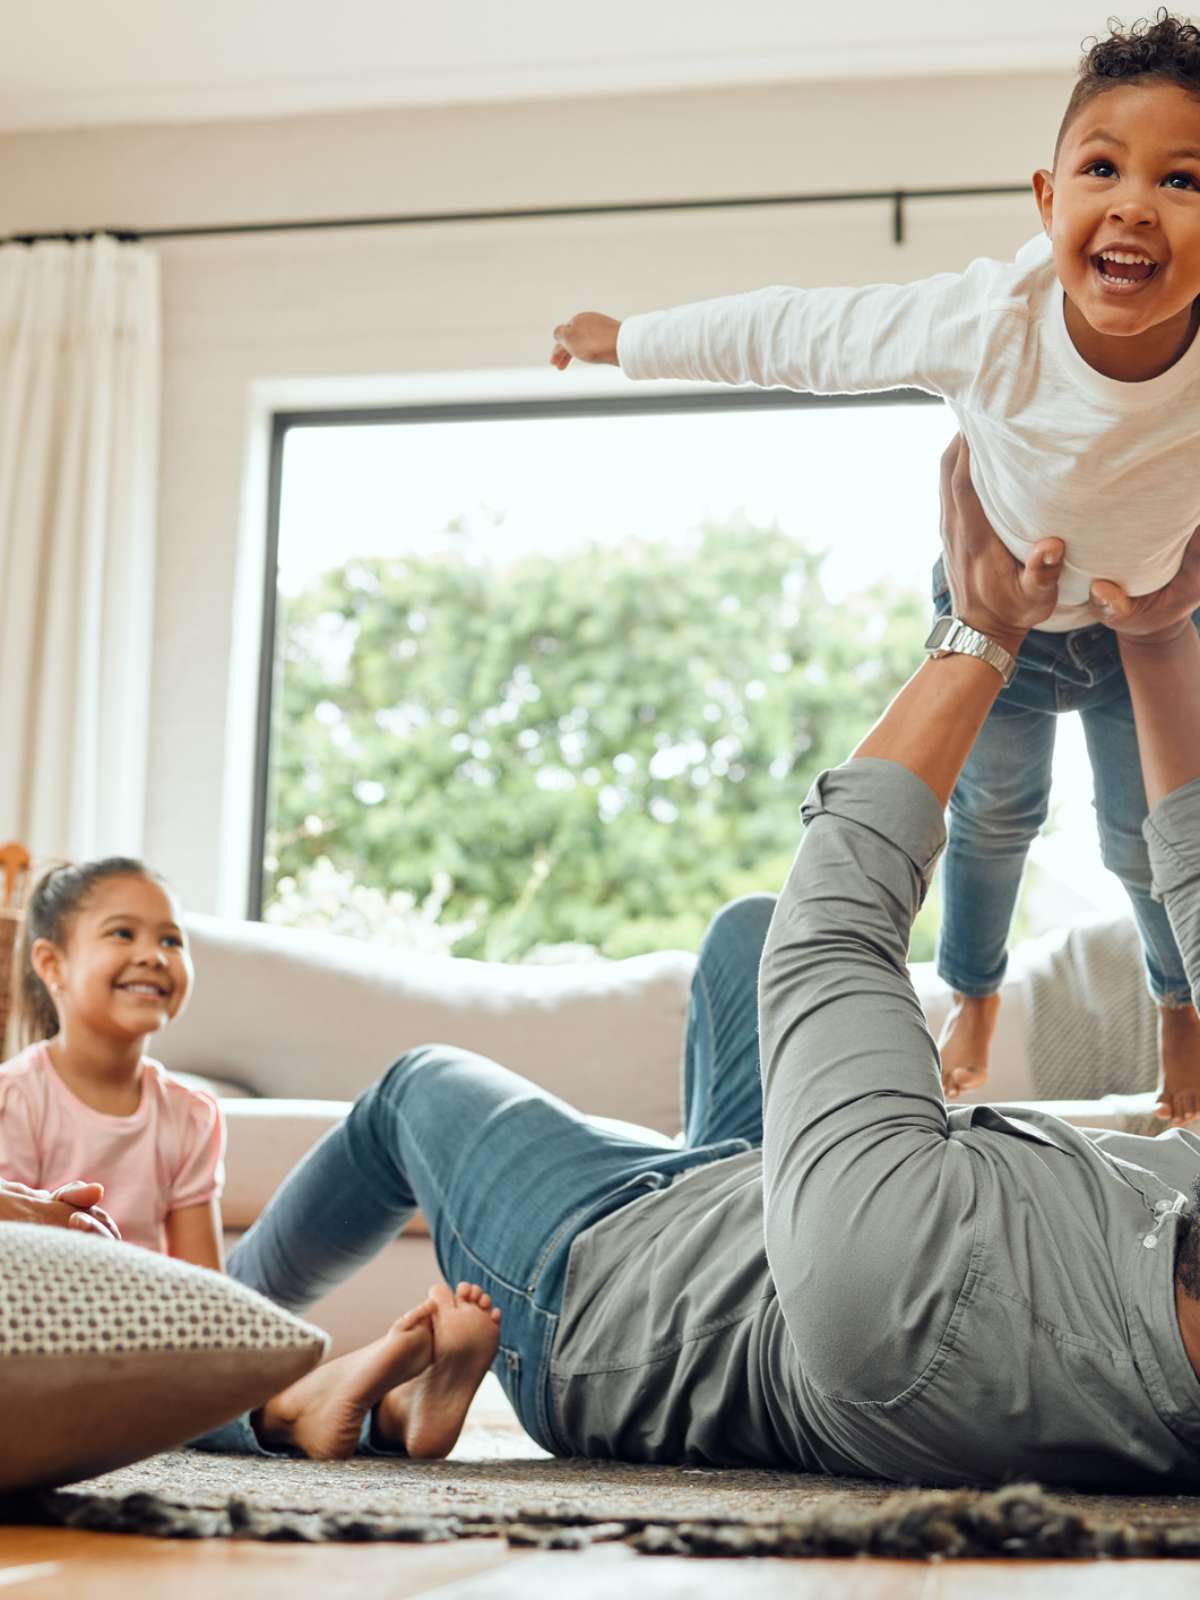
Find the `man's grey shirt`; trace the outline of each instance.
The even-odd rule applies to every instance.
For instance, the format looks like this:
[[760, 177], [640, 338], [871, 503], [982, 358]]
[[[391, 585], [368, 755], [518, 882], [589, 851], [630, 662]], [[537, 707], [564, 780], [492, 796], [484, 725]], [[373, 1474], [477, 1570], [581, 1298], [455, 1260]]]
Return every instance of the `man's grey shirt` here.
[[[802, 807], [806, 835], [772, 921], [760, 973], [760, 1038], [764, 1099], [764, 1148], [702, 1166], [584, 1231], [573, 1245], [550, 1378], [563, 1448], [630, 1459], [767, 1464], [947, 1485], [1024, 1478], [1121, 1489], [1200, 1488], [1200, 1385], [1184, 1350], [1174, 1302], [1174, 1244], [1200, 1163], [1200, 1139], [1178, 1130], [1152, 1138], [1077, 1129], [1046, 1113], [981, 1106], [946, 1111], [933, 1042], [906, 971], [908, 936], [945, 838], [942, 811], [929, 787], [900, 764], [861, 758], [820, 776]], [[1145, 825], [1157, 893], [1165, 900], [1194, 989], [1200, 976], [1200, 779], [1163, 800]]]

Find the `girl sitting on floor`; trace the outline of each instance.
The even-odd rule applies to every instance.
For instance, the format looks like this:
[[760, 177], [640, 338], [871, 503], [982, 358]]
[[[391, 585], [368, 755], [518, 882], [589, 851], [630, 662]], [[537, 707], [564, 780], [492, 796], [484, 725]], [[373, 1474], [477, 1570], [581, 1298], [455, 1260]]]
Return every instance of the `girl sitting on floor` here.
[[19, 1026], [26, 1049], [0, 1067], [0, 1178], [50, 1191], [82, 1176], [103, 1185], [105, 1207], [127, 1241], [209, 1268], [223, 1268], [218, 1198], [223, 1184], [224, 1124], [216, 1098], [179, 1082], [144, 1052], [149, 1038], [183, 1010], [192, 984], [193, 970], [178, 906], [162, 879], [137, 860], [113, 857], [45, 872], [30, 894], [19, 960]]
[[[223, 1183], [224, 1124], [217, 1100], [176, 1080], [144, 1051], [148, 1038], [183, 1010], [194, 975], [178, 906], [163, 880], [137, 860], [110, 858], [48, 871], [31, 892], [19, 962], [19, 1018], [26, 1049], [0, 1068], [0, 1219], [57, 1223], [115, 1236], [210, 1269], [223, 1267], [218, 1197]], [[497, 1348], [500, 1313], [480, 1286], [462, 1280], [454, 1291], [443, 1282], [371, 1343], [309, 1372], [248, 1418], [195, 1442], [219, 1450], [233, 1434], [238, 1448], [285, 1448], [318, 1458], [346, 1457], [368, 1438], [375, 1450], [419, 1457], [445, 1455], [457, 1439], [471, 1398]]]

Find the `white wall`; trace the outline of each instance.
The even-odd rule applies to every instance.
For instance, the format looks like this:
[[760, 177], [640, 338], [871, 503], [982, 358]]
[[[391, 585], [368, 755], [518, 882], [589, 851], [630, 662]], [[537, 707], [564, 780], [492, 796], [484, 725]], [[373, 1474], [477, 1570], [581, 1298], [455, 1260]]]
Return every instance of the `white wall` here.
[[[585, 306], [623, 313], [778, 281], [808, 284], [909, 278], [962, 265], [976, 254], [1007, 255], [1036, 228], [1031, 201], [993, 199], [912, 203], [905, 246], [893, 246], [887, 208], [850, 206], [348, 231], [163, 242], [165, 404], [147, 854], [198, 911], [243, 909], [265, 485], [251, 442], [251, 419], [268, 383], [284, 394], [290, 381], [544, 366], [552, 323]], [[140, 226], [601, 202], [616, 199], [1019, 182], [1048, 157], [1070, 79], [1053, 76], [849, 83], [184, 126], [111, 129], [0, 137], [0, 233], [109, 225]]]

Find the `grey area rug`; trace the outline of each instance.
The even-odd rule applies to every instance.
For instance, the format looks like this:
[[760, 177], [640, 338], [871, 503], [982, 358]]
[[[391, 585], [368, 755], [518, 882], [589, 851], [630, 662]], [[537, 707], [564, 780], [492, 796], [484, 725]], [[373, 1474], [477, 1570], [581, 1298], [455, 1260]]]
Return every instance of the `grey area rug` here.
[[364, 1457], [340, 1463], [216, 1456], [179, 1451], [68, 1490], [0, 1503], [0, 1520], [179, 1538], [226, 1538], [313, 1542], [432, 1541], [501, 1536], [512, 1544], [577, 1550], [602, 1541], [622, 1541], [643, 1553], [706, 1556], [882, 1556], [918, 1559], [983, 1558], [1200, 1557], [1200, 1499], [1115, 1497], [1049, 1493], [1033, 1485], [1014, 1485], [995, 1492], [896, 1490], [880, 1483], [761, 1471], [672, 1468], [577, 1460], [497, 1459], [420, 1463]]

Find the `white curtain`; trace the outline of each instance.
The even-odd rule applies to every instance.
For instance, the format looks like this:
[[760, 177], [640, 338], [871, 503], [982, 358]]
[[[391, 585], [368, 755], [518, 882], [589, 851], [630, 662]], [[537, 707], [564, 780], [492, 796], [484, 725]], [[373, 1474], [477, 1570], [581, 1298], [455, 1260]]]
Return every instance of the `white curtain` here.
[[0, 840], [19, 838], [39, 857], [54, 854], [76, 858], [140, 851], [143, 837], [151, 673], [160, 387], [160, 304], [157, 258], [146, 250], [102, 238], [87, 242], [0, 246]]

